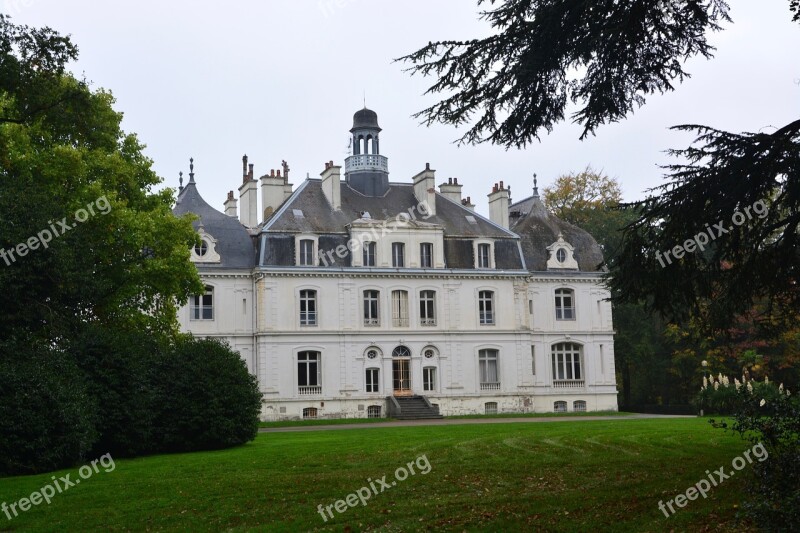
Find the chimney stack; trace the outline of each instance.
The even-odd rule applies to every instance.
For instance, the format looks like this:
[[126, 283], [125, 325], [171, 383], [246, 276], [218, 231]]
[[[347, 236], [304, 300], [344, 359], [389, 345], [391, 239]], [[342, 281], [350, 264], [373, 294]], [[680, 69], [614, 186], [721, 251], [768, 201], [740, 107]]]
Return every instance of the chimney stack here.
[[234, 191], [229, 191], [227, 198], [224, 204], [225, 214], [234, 218], [237, 218], [237, 201], [234, 196]]
[[507, 229], [509, 228], [509, 191], [504, 186], [503, 181], [499, 181], [499, 185], [496, 183], [493, 188], [492, 192], [488, 195], [489, 201], [490, 220], [495, 223]]
[[[248, 164], [248, 158], [245, 154], [242, 159], [243, 163], [243, 182], [239, 189], [239, 195], [241, 202], [241, 208], [240, 219], [241, 223], [248, 227], [253, 228], [258, 225], [257, 184], [253, 177], [253, 164]], [[230, 214], [228, 211], [228, 202], [226, 202], [226, 214]], [[234, 205], [234, 214], [235, 212], [235, 203]]]
[[461, 200], [462, 207], [463, 206], [474, 211], [475, 206], [471, 201], [471, 195], [466, 198]]
[[462, 199], [462, 195], [461, 190], [463, 186], [458, 183], [458, 178], [448, 178], [448, 182], [440, 184], [439, 187], [441, 195], [457, 203], [461, 203]]
[[335, 166], [332, 161], [325, 163], [325, 170], [321, 173], [322, 181], [322, 190], [326, 198], [334, 210], [341, 210], [341, 193], [340, 180], [341, 166]]
[[273, 214], [291, 193], [291, 185], [288, 185], [289, 195], [286, 194], [287, 183], [280, 170], [271, 169], [269, 175], [265, 175], [260, 178], [261, 184], [261, 190], [263, 215], [264, 220]]
[[432, 216], [436, 216], [436, 211], [435, 170], [430, 170], [430, 164], [426, 163], [426, 169], [413, 177], [414, 192], [415, 196], [419, 203], [427, 206], [426, 212]]

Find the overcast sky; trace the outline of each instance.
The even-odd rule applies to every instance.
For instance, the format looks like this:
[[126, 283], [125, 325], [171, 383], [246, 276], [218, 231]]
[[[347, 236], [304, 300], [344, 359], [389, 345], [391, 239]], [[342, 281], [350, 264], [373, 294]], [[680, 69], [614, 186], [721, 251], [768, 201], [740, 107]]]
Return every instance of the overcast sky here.
[[228, 190], [236, 190], [241, 182], [241, 156], [247, 153], [258, 177], [287, 160], [295, 187], [308, 175], [318, 177], [328, 159], [343, 165], [353, 113], [364, 105], [376, 111], [382, 128], [381, 153], [389, 157], [391, 181], [408, 181], [429, 162], [437, 172], [437, 184], [456, 176], [481, 213], [487, 213], [486, 198], [494, 181], [510, 183], [515, 201], [530, 195], [534, 171], [543, 187], [560, 175], [590, 165], [621, 181], [626, 201], [643, 197], [643, 191], [662, 182], [658, 165], [669, 162], [662, 150], [685, 147], [691, 138], [667, 128], [679, 123], [700, 123], [732, 131], [757, 131], [787, 124], [800, 114], [800, 25], [791, 23], [787, 0], [729, 0], [734, 22], [711, 38], [718, 50], [713, 60], [694, 59], [688, 67], [693, 77], [668, 95], [650, 97], [648, 104], [623, 123], [601, 127], [595, 136], [579, 142], [580, 128], [570, 123], [561, 124], [548, 136], [524, 150], [508, 150], [488, 145], [456, 147], [457, 130], [447, 126], [423, 127], [411, 115], [435, 100], [422, 94], [433, 80], [410, 76], [393, 59], [416, 50], [431, 40], [471, 38], [487, 34], [489, 26], [478, 20], [476, 2], [465, 0], [354, 0], [178, 1], [0, 0], [0, 4], [16, 23], [51, 27], [72, 37], [81, 54], [72, 71], [115, 93], [126, 131], [137, 133], [167, 186], [177, 187], [178, 171], [188, 172], [188, 158], [194, 156], [196, 177], [203, 197], [220, 210]]

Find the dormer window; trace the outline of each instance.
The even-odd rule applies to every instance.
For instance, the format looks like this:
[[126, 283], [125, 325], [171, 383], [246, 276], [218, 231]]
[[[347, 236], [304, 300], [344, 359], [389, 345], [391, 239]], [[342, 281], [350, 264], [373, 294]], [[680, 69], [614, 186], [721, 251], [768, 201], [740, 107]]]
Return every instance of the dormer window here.
[[404, 243], [396, 242], [392, 244], [392, 266], [396, 268], [401, 268], [405, 266], [405, 247]]
[[296, 252], [295, 257], [297, 266], [318, 266], [317, 255], [317, 240], [316, 236], [310, 235], [302, 235], [295, 238], [295, 244]]
[[195, 249], [195, 254], [199, 257], [203, 257], [207, 254], [208, 250], [208, 244], [205, 240], [201, 240], [201, 242], [195, 246], [194, 251]]
[[491, 241], [483, 240], [475, 242], [474, 246], [475, 268], [480, 269], [491, 269], [495, 267], [493, 244]]
[[190, 260], [196, 263], [219, 263], [221, 259], [216, 250], [216, 246], [217, 242], [215, 238], [206, 232], [202, 224], [197, 229], [199, 240], [194, 246], [190, 248]]
[[564, 240], [563, 234], [559, 233], [558, 240], [546, 248], [550, 253], [547, 265], [547, 269], [563, 269], [578, 270], [579, 266], [574, 256], [574, 247], [569, 243]]

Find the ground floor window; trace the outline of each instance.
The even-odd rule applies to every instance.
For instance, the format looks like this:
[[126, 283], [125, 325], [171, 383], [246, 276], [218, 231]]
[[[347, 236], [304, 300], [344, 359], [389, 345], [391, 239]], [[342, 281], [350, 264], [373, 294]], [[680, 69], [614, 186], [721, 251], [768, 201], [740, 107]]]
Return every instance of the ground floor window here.
[[366, 392], [371, 393], [375, 393], [379, 392], [379, 368], [367, 368], [366, 371]]
[[423, 391], [436, 391], [436, 367], [424, 367], [423, 370]]
[[581, 400], [574, 401], [572, 409], [576, 412], [585, 412], [586, 410], [586, 402]]
[[492, 415], [497, 414], [497, 407], [498, 407], [496, 402], [486, 402], [485, 405], [485, 414], [488, 415]]
[[304, 408], [303, 411], [303, 419], [316, 419], [317, 417], [317, 408], [311, 407], [309, 408]]
[[378, 405], [372, 405], [367, 407], [367, 417], [370, 418], [381, 418], [382, 407]]
[[554, 412], [567, 412], [567, 402], [565, 401], [558, 401], [554, 402]]

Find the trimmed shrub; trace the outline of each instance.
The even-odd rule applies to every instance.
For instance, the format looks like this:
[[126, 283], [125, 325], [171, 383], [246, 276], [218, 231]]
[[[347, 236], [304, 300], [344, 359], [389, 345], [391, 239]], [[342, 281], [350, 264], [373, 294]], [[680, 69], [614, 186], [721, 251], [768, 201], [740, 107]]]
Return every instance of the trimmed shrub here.
[[84, 375], [68, 355], [46, 346], [39, 340], [24, 336], [0, 341], [0, 472], [6, 474], [28, 474], [50, 471], [74, 465], [85, 460], [97, 439], [95, 427], [97, 407], [94, 398], [87, 392]]
[[261, 397], [255, 377], [250, 374], [239, 354], [233, 351], [226, 343], [213, 339], [197, 339], [187, 335], [178, 339], [154, 365], [154, 384], [157, 396], [157, 414], [155, 419], [154, 438], [157, 450], [171, 452], [217, 449], [239, 445], [254, 439], [257, 434], [261, 404]]

